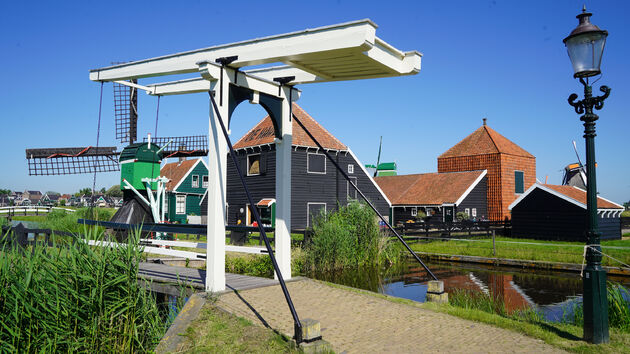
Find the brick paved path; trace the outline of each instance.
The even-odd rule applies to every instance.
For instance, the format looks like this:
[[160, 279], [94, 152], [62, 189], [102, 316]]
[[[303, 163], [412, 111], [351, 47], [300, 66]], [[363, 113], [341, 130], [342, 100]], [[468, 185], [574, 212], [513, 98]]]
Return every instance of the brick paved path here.
[[[320, 321], [323, 338], [331, 344], [336, 352], [359, 353], [399, 353], [410, 352], [523, 353], [562, 352], [538, 340], [510, 331], [405, 304], [396, 303], [378, 297], [338, 288], [308, 279], [286, 283], [300, 318], [312, 318]], [[262, 288], [223, 294], [217, 299], [217, 306], [239, 316], [251, 319], [256, 324], [268, 323], [272, 327], [291, 337], [293, 333], [293, 321], [279, 286], [269, 286]]]

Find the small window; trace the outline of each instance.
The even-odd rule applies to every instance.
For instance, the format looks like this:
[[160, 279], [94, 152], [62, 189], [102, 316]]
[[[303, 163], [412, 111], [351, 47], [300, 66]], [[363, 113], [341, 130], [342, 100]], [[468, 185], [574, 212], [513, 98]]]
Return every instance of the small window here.
[[326, 174], [326, 156], [322, 154], [309, 153], [307, 157], [307, 172], [309, 173]]
[[348, 174], [353, 174], [354, 172], [354, 164], [349, 164], [348, 167]]
[[476, 208], [472, 208], [472, 217], [476, 217], [477, 215], [477, 210]]
[[413, 217], [417, 216], [417, 207], [412, 207], [411, 210], [411, 216], [415, 216]]
[[253, 155], [248, 155], [247, 158], [247, 175], [250, 176], [255, 175], [259, 175], [260, 173], [260, 154], [255, 154]]
[[514, 172], [515, 178], [515, 194], [522, 194], [524, 191], [524, 172], [522, 171], [516, 171]]
[[351, 185], [350, 180], [355, 186], [359, 187], [357, 185], [357, 177], [349, 177], [349, 181], [347, 181], [347, 199], [349, 200], [353, 199], [357, 199], [357, 192], [355, 188]]
[[209, 178], [207, 175], [203, 175], [205, 176], [202, 176], [202, 188], [208, 188], [208, 184]]
[[192, 178], [192, 188], [199, 188], [199, 175], [193, 175]]
[[471, 208], [465, 208], [465, 213], [466, 215], [471, 216], [470, 209]]
[[308, 203], [307, 204], [307, 227], [312, 227], [314, 223], [314, 219], [321, 215], [322, 213], [326, 213], [326, 203], [310, 202]]
[[177, 195], [176, 198], [176, 214], [185, 214], [186, 212], [186, 195]]

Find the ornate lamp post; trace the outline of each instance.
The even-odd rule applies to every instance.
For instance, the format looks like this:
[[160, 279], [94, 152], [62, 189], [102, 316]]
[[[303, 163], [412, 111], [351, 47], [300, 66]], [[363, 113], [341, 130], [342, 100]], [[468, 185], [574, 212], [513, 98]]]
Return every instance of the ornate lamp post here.
[[600, 64], [608, 32], [590, 23], [591, 14], [584, 7], [582, 13], [576, 16], [579, 20], [579, 24], [564, 40], [575, 73], [574, 77], [579, 79], [584, 86], [584, 99], [576, 102], [578, 94], [571, 94], [568, 100], [578, 114], [583, 114], [580, 119], [584, 122], [584, 135], [586, 143], [587, 207], [587, 227], [586, 234], [587, 244], [586, 259], [587, 263], [583, 277], [584, 335], [584, 340], [593, 343], [605, 343], [609, 341], [607, 296], [606, 287], [606, 273], [601, 266], [601, 258], [600, 235], [598, 231], [597, 196], [595, 162], [595, 123], [598, 118], [593, 112], [593, 108], [600, 110], [603, 106], [603, 102], [609, 95], [611, 89], [606, 86], [601, 86], [602, 96], [593, 97], [592, 88], [587, 81], [589, 77], [600, 74]]

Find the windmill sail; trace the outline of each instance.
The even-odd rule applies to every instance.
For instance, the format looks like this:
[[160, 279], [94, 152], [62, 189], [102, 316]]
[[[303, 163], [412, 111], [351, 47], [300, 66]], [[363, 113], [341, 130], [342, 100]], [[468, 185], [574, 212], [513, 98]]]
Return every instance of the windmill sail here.
[[53, 148], [48, 148], [26, 149], [26, 156], [28, 164], [29, 175], [33, 176], [42, 175], [59, 175], [76, 174], [100, 172], [114, 172], [120, 170], [118, 160], [119, 152], [116, 151], [116, 147], [89, 147]]
[[[197, 136], [164, 137], [151, 137], [151, 142], [163, 147], [163, 154], [164, 158], [179, 157], [199, 157], [208, 155], [208, 139], [206, 135], [201, 135]], [[148, 140], [145, 136], [144, 142], [148, 142]], [[170, 142], [170, 144], [166, 144]]]
[[[115, 136], [122, 143], [134, 143], [137, 139], [137, 122], [138, 118], [137, 105], [138, 98], [137, 89], [117, 83], [113, 83], [114, 93]], [[137, 83], [137, 80], [131, 80], [132, 83]]]

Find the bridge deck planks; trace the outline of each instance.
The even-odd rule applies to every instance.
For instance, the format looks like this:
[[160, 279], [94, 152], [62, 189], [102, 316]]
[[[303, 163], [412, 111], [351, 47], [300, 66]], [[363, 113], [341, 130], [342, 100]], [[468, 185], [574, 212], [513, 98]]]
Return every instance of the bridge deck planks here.
[[[175, 285], [181, 283], [199, 289], [205, 289], [206, 270], [200, 269], [172, 266], [156, 263], [142, 262], [139, 266], [138, 277], [160, 283], [169, 283]], [[277, 280], [237, 274], [226, 273], [226, 288], [230, 290], [244, 290], [273, 285], [278, 284]]]

